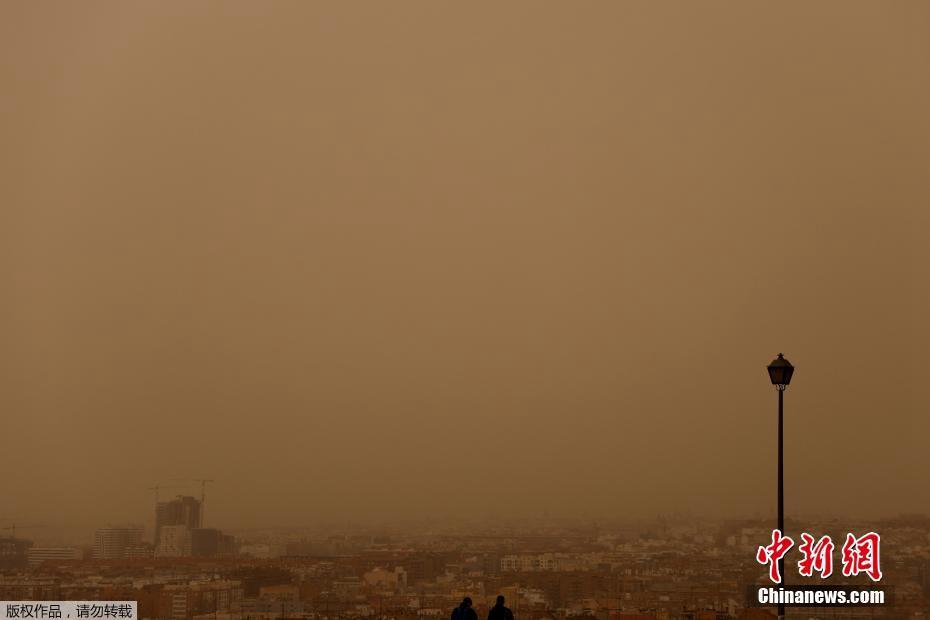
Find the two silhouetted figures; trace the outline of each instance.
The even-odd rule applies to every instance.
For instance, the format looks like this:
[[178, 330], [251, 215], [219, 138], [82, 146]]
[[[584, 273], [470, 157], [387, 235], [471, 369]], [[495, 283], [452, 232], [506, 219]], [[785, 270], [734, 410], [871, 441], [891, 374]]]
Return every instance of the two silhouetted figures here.
[[[503, 595], [498, 595], [495, 604], [489, 611], [487, 620], [515, 620], [512, 611], [504, 605], [505, 599]], [[477, 615], [472, 606], [472, 601], [470, 597], [465, 597], [458, 607], [454, 609], [451, 615], [451, 620], [477, 620]]]

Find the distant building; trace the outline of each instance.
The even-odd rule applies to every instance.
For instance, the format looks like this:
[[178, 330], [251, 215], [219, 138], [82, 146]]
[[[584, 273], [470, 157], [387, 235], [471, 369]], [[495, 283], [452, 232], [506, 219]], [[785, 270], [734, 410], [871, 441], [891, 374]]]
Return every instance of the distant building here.
[[93, 554], [95, 559], [125, 559], [138, 556], [139, 549], [144, 548], [142, 542], [143, 530], [142, 526], [129, 526], [127, 527], [110, 527], [95, 530]]
[[284, 601], [295, 602], [299, 600], [300, 594], [300, 590], [299, 586], [292, 584], [275, 584], [271, 585], [259, 586], [259, 598], [268, 600], [279, 601]]
[[27, 550], [32, 547], [33, 541], [24, 539], [8, 537], [9, 538], [0, 538], [0, 569], [10, 569], [25, 568], [27, 564]]
[[140, 544], [127, 547], [125, 553], [125, 559], [139, 559], [152, 558], [154, 554], [154, 549], [153, 544], [143, 541]]
[[184, 525], [168, 525], [162, 527], [159, 542], [154, 551], [155, 557], [190, 557], [192, 554], [191, 541], [191, 529]]
[[552, 571], [560, 569], [559, 559], [553, 553], [545, 553], [536, 555], [506, 555], [500, 558], [500, 568], [501, 572], [519, 572]]
[[[158, 616], [161, 620], [189, 620], [196, 615], [203, 615], [219, 619], [225, 611], [227, 615], [233, 607], [239, 607], [243, 597], [242, 582], [229, 580], [215, 580], [207, 583], [170, 584], [163, 587], [160, 592], [158, 606], [161, 611]], [[166, 536], [171, 536], [170, 531], [166, 531]], [[235, 618], [242, 618], [241, 614], [237, 614]], [[275, 618], [280, 618], [280, 611]]]
[[250, 544], [241, 545], [238, 550], [240, 555], [263, 559], [267, 559], [279, 557], [283, 548], [276, 546], [263, 543], [254, 543]]
[[157, 550], [159, 546], [162, 529], [167, 526], [184, 526], [189, 530], [201, 527], [201, 502], [192, 496], [178, 496], [174, 499], [156, 504], [156, 521], [154, 543]]
[[82, 558], [82, 553], [80, 549], [72, 547], [31, 547], [26, 553], [27, 563], [29, 567], [34, 567], [39, 565], [46, 561], [53, 560], [78, 560]]
[[196, 528], [191, 531], [191, 555], [198, 557], [230, 556], [235, 554], [235, 541], [232, 536], [224, 534], [219, 530], [211, 528]]
[[405, 587], [407, 584], [407, 575], [405, 570], [401, 567], [395, 567], [393, 570], [377, 567], [372, 570], [364, 573], [363, 578], [368, 585], [379, 587], [389, 587], [393, 588], [400, 587]]

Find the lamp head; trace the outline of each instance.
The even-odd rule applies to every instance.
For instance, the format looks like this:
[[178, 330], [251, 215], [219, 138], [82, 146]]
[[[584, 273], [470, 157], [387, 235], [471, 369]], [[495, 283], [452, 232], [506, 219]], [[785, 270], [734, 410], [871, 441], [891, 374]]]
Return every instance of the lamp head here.
[[780, 391], [785, 389], [789, 385], [794, 371], [794, 367], [789, 361], [785, 359], [782, 353], [779, 353], [777, 358], [768, 365], [767, 369], [772, 383]]

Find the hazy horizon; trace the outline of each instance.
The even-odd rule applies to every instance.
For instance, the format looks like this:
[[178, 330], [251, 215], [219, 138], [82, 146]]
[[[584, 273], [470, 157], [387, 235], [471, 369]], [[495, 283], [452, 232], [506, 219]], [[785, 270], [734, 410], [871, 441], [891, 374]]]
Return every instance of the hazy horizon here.
[[763, 514], [774, 510], [776, 395], [763, 368], [781, 351], [798, 369], [786, 395], [786, 513], [863, 517], [930, 512], [930, 403], [924, 387], [930, 316], [930, 3], [835, 1], [800, 4], [702, 2], [402, 4], [398, 3], [4, 4], [0, 9], [0, 420], [0, 518], [90, 524], [151, 521], [154, 484], [180, 477], [215, 478], [207, 493], [207, 521], [233, 528], [336, 520], [539, 514]]
[[[656, 528], [660, 522], [670, 527], [693, 526], [703, 533], [740, 524], [745, 527], [768, 527], [775, 522], [775, 512], [774, 508], [753, 514], [731, 515], [714, 515], [683, 512], [636, 516], [610, 515], [489, 515], [465, 517], [453, 515], [427, 515], [405, 519], [374, 519], [363, 516], [337, 520], [320, 520], [302, 523], [270, 523], [240, 526], [224, 522], [206, 522], [203, 527], [218, 528], [244, 542], [256, 542], [270, 538], [277, 541], [320, 540], [333, 536], [367, 534], [403, 538], [427, 536], [452, 537], [463, 534], [474, 536], [500, 536], [506, 531], [519, 538], [521, 533], [598, 530], [605, 534], [624, 532], [650, 533], [660, 539], [665, 538]], [[16, 537], [31, 540], [36, 547], [60, 545], [92, 546], [95, 530], [103, 528], [142, 527], [142, 539], [150, 544], [154, 535], [154, 520], [150, 518], [120, 522], [28, 521], [25, 528], [17, 529]], [[886, 528], [897, 519], [930, 521], [929, 514], [902, 514], [865, 517], [835, 514], [794, 514], [786, 516], [786, 532], [796, 533], [812, 525], [822, 526], [825, 522], [836, 529], [852, 528], [866, 524], [871, 528], [880, 523]], [[0, 521], [0, 526], [8, 526], [12, 521]], [[11, 532], [5, 531], [0, 537], [9, 536]]]

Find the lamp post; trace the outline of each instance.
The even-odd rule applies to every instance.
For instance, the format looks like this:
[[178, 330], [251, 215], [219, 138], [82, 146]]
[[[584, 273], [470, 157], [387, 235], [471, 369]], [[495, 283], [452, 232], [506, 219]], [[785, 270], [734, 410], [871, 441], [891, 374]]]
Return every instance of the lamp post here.
[[[784, 358], [783, 354], [779, 353], [777, 358], [768, 365], [767, 369], [772, 383], [776, 388], [778, 395], [778, 427], [777, 488], [778, 530], [784, 535], [783, 454], [783, 401], [784, 392], [790, 383], [794, 370], [792, 364]], [[785, 584], [784, 558], [782, 557], [779, 561], [780, 586]], [[785, 615], [784, 604], [779, 603], [777, 610], [779, 620], [783, 619]]]

